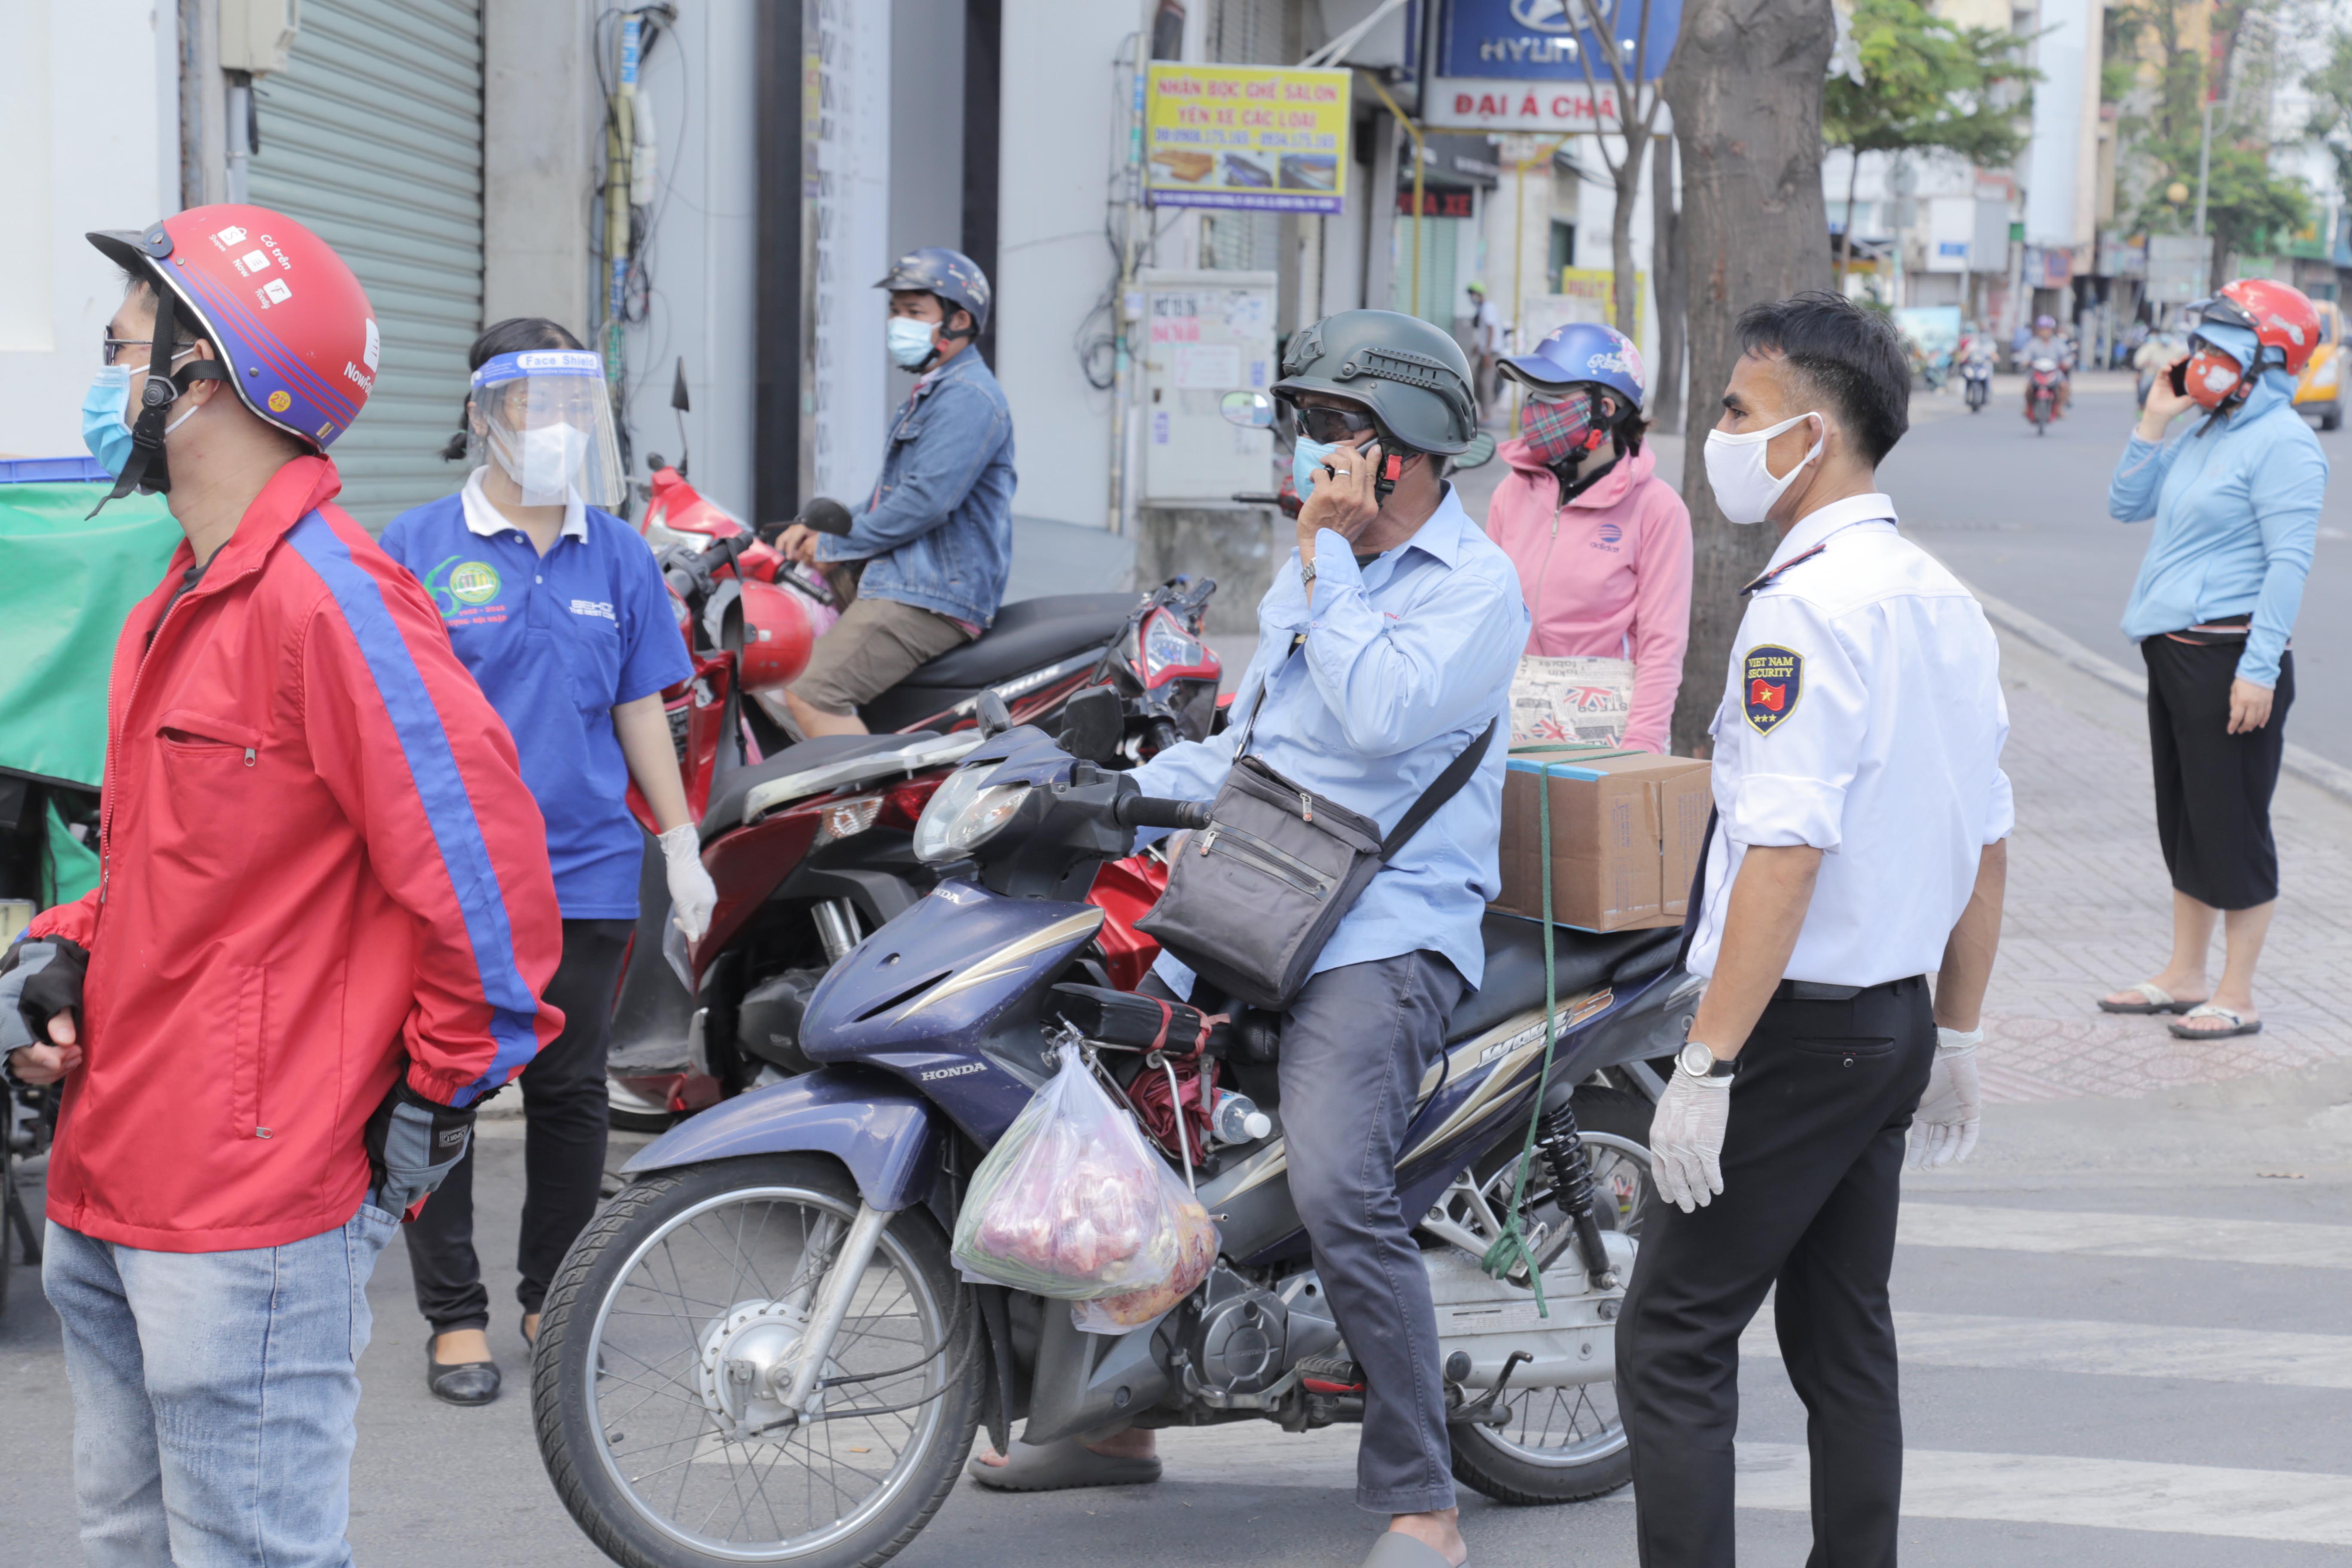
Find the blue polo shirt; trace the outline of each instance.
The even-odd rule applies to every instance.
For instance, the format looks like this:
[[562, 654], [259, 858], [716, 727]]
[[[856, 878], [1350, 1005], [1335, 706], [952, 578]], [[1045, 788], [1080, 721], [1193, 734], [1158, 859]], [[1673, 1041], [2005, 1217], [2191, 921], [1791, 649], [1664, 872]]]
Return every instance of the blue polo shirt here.
[[419, 579], [437, 605], [453, 646], [513, 735], [524, 779], [541, 811], [562, 914], [567, 919], [635, 919], [644, 836], [625, 801], [630, 780], [610, 710], [690, 678], [693, 669], [662, 576], [646, 542], [625, 521], [573, 502], [555, 546], [542, 558], [524, 532], [505, 521], [481, 494], [478, 469], [462, 491], [398, 516], [383, 531], [382, 547]]

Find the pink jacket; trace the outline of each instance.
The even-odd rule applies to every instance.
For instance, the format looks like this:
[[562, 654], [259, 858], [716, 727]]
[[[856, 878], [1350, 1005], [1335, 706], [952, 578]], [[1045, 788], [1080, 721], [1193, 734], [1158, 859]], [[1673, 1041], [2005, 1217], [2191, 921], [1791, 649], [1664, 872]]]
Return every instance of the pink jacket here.
[[1534, 623], [1525, 652], [1546, 657], [1630, 657], [1636, 671], [1625, 744], [1658, 752], [1666, 752], [1688, 631], [1693, 543], [1688, 511], [1676, 492], [1654, 476], [1654, 454], [1646, 447], [1626, 458], [1565, 507], [1559, 507], [1556, 476], [1532, 459], [1526, 441], [1502, 442], [1498, 454], [1514, 470], [1493, 493], [1486, 531], [1516, 564]]

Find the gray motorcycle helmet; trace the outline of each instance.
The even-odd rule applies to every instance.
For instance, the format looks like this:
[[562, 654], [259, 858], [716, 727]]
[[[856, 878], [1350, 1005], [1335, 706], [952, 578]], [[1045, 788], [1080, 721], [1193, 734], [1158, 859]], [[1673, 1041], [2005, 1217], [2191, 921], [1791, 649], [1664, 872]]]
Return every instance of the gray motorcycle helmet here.
[[1451, 335], [1433, 324], [1400, 312], [1356, 309], [1328, 316], [1297, 331], [1288, 342], [1272, 395], [1287, 402], [1300, 393], [1320, 393], [1350, 399], [1370, 409], [1382, 437], [1400, 449], [1453, 457], [1465, 452], [1479, 434], [1468, 359]]

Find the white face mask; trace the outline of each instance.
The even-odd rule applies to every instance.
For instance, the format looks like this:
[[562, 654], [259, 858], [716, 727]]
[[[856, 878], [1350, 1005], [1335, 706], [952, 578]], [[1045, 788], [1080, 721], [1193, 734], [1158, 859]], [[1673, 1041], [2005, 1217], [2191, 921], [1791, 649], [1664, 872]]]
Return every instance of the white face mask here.
[[[588, 448], [587, 434], [564, 421], [523, 431], [518, 438], [509, 438], [500, 431], [491, 445], [496, 457], [521, 490], [525, 504], [558, 504], [568, 500]], [[511, 449], [515, 444], [521, 447], [519, 456]]]
[[[1710, 486], [1720, 511], [1734, 524], [1751, 525], [1765, 521], [1771, 509], [1800, 472], [1823, 452], [1827, 422], [1817, 413], [1808, 413], [1785, 420], [1764, 430], [1742, 435], [1711, 429], [1706, 437], [1705, 458]], [[1765, 447], [1769, 440], [1806, 419], [1822, 420], [1822, 432], [1804, 458], [1778, 479], [1769, 472]]]

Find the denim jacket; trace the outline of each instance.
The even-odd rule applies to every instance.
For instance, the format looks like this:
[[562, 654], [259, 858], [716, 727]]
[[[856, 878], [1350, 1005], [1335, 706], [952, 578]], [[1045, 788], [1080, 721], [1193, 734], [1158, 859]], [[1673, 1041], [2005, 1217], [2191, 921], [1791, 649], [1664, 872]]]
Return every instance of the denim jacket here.
[[877, 483], [865, 506], [853, 511], [850, 532], [822, 539], [818, 557], [824, 561], [867, 560], [858, 594], [903, 603], [985, 628], [992, 622], [1006, 589], [1012, 548], [1010, 505], [1016, 481], [1010, 407], [1001, 387], [975, 348], [967, 348], [915, 389], [896, 418]]

